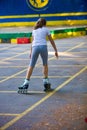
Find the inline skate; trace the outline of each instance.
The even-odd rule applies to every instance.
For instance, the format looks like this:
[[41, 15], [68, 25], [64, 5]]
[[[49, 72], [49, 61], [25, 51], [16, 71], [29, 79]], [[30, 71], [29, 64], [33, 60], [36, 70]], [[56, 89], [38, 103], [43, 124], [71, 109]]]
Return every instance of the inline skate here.
[[18, 93], [25, 93], [25, 95], [28, 91], [29, 83], [29, 81], [25, 79], [25, 80], [22, 86], [18, 87]]
[[44, 87], [44, 91], [46, 92], [50, 92], [54, 90], [51, 88], [51, 83], [49, 83], [49, 79], [48, 78], [44, 78], [43, 81]]

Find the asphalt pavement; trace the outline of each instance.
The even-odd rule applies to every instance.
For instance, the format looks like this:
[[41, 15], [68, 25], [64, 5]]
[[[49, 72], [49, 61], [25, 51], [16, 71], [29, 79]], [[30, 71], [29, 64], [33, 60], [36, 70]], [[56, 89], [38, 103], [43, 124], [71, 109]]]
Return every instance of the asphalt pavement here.
[[42, 90], [44, 89], [42, 80], [43, 80], [42, 68], [43, 66], [42, 65], [41, 58], [39, 57], [31, 78], [30, 82], [30, 86], [27, 94], [18, 94], [18, 88], [23, 82], [24, 81], [28, 65], [30, 60], [29, 57], [30, 48], [31, 44], [24, 44], [20, 45], [16, 44], [15, 45], [11, 44], [0, 44], [0, 130], [87, 130], [87, 75], [87, 36], [83, 36], [81, 37], [62, 39], [55, 40], [56, 45], [58, 49], [59, 57], [58, 59], [55, 58], [53, 49], [49, 42], [48, 41], [49, 63], [49, 78], [51, 83], [51, 87], [55, 90], [49, 93], [46, 93]]

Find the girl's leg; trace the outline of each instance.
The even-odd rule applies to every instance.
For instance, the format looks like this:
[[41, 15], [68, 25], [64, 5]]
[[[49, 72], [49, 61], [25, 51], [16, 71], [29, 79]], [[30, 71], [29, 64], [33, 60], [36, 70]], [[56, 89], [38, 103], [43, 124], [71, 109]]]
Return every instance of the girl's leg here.
[[43, 47], [40, 54], [41, 54], [41, 56], [43, 63], [43, 73], [44, 77], [43, 80], [44, 87], [45, 89], [43, 90], [47, 92], [52, 90], [50, 86], [51, 86], [50, 81], [49, 83], [48, 72], [48, 53], [47, 48], [48, 47], [44, 46]]
[[26, 75], [26, 77], [22, 86], [20, 87], [25, 88], [26, 85], [29, 86], [29, 82], [31, 81], [29, 81], [33, 71], [33, 69], [36, 63], [38, 56], [39, 56], [39, 52], [38, 47], [34, 47], [33, 49], [32, 47], [32, 53], [29, 67], [28, 68]]
[[48, 65], [44, 65], [43, 68], [43, 72], [44, 78], [48, 78]]
[[29, 80], [31, 76], [33, 71], [33, 67], [29, 66], [27, 71], [26, 78], [27, 79]]
[[[27, 93], [28, 86], [29, 88], [30, 77], [32, 73], [33, 69], [33, 67], [29, 67], [27, 71], [26, 77], [22, 85], [21, 86], [20, 88], [19, 86], [19, 90], [23, 90], [23, 93], [25, 89]], [[19, 92], [20, 94], [20, 91]]]
[[32, 53], [31, 57], [30, 64], [27, 71], [26, 78], [27, 79], [29, 80], [31, 76], [35, 65], [37, 61], [39, 55], [39, 51], [38, 47], [33, 47], [32, 49]]
[[43, 65], [43, 74], [44, 78], [47, 78], [48, 76], [48, 53], [47, 46], [41, 46], [41, 50], [40, 54], [42, 59]]
[[39, 48], [37, 47], [33, 47], [32, 50], [31, 58], [29, 67], [28, 68], [26, 76], [26, 79], [30, 79], [31, 75], [32, 75], [33, 69], [37, 61], [39, 54]]
[[49, 84], [50, 82], [49, 83], [48, 72], [48, 65], [44, 65], [46, 66], [43, 66], [43, 76], [44, 74], [43, 83], [45, 84]]

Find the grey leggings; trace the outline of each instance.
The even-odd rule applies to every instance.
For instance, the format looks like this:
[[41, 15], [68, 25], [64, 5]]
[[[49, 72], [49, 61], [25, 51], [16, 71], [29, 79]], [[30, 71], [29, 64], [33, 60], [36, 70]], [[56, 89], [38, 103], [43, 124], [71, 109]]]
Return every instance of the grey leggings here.
[[40, 55], [43, 63], [43, 67], [44, 66], [48, 64], [48, 53], [47, 46], [45, 45], [39, 45], [41, 46], [36, 46], [32, 47], [32, 52], [31, 56], [30, 65], [28, 66], [34, 67], [37, 61], [39, 55]]

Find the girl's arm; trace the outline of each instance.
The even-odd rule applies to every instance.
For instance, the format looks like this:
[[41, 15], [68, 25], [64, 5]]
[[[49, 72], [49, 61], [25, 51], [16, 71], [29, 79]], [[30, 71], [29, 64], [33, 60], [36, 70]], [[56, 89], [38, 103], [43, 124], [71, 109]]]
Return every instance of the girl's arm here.
[[55, 55], [58, 59], [58, 54], [56, 46], [54, 41], [52, 37], [50, 36], [52, 35], [48, 35], [48, 38], [51, 44], [55, 51]]
[[[31, 59], [32, 49], [32, 42], [31, 43], [30, 53], [30, 57]], [[33, 40], [34, 39], [32, 35], [32, 40], [33, 42]]]
[[31, 58], [32, 50], [32, 46], [31, 44], [30, 55], [29, 57]]

